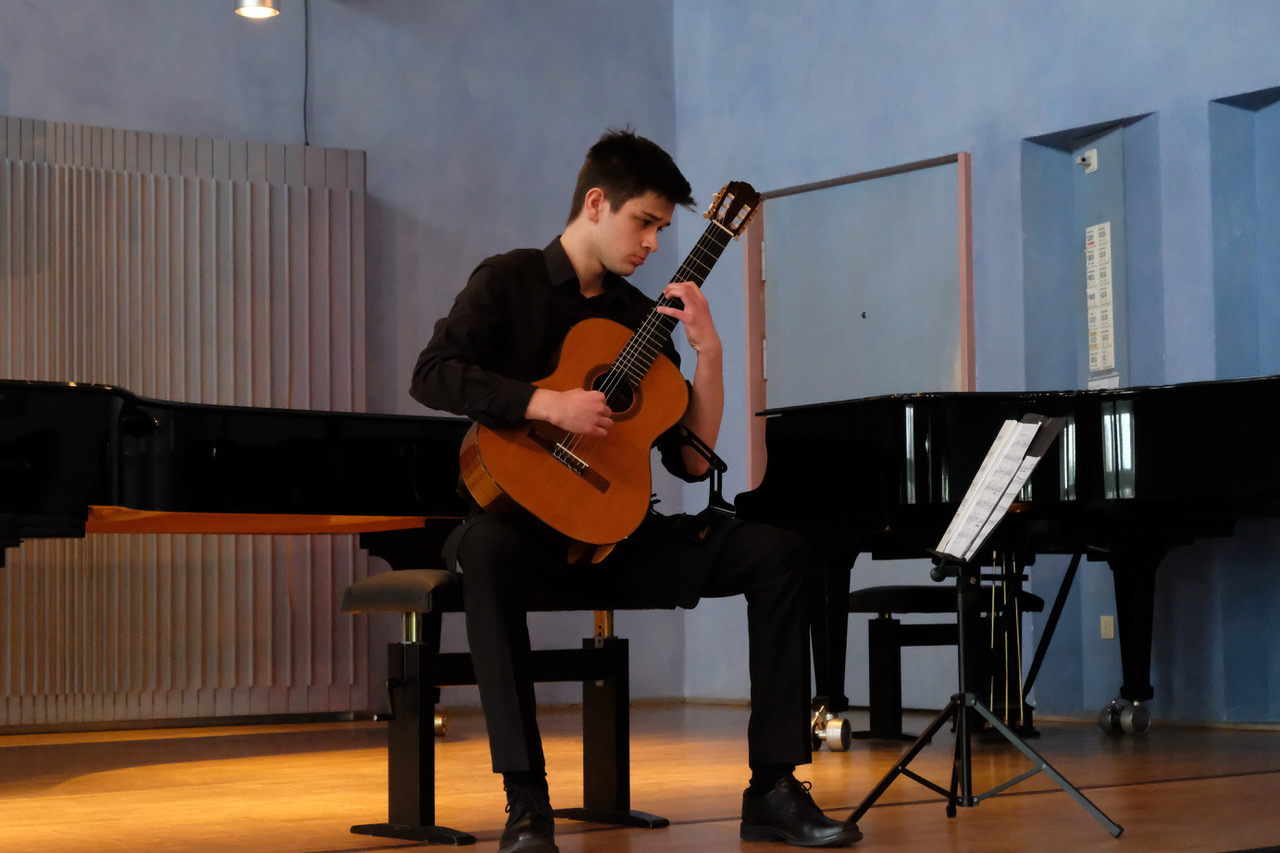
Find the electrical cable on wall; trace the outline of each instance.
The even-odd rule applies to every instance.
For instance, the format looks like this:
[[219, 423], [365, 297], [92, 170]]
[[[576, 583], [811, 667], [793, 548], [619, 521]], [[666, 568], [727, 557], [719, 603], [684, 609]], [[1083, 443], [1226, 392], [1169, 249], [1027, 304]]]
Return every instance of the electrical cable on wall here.
[[308, 111], [309, 89], [309, 10], [310, 0], [303, 0], [304, 34], [304, 71], [302, 105], [303, 144], [309, 144], [309, 120]]

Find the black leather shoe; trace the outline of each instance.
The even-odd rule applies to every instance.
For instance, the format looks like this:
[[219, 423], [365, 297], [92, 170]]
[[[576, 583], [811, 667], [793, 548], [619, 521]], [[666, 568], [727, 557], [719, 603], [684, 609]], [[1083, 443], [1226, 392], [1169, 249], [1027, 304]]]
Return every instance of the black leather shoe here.
[[554, 841], [554, 823], [548, 799], [545, 795], [520, 786], [511, 785], [506, 787], [508, 819], [497, 849], [501, 853], [560, 853]]
[[749, 791], [744, 792], [740, 836], [741, 840], [754, 842], [781, 841], [800, 847], [830, 847], [849, 846], [861, 839], [862, 835], [855, 824], [828, 818], [816, 805], [810, 795], [808, 782], [801, 783], [790, 775], [778, 780], [769, 792], [760, 796], [751, 796]]

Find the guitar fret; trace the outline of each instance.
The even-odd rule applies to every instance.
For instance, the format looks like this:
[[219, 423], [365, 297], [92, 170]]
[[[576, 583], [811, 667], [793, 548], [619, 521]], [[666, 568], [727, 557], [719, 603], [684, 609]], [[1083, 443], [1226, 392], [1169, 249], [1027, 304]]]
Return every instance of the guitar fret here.
[[[677, 273], [677, 280], [695, 280], [691, 277], [680, 279], [681, 273], [688, 274], [692, 272], [689, 268], [692, 263], [698, 263], [705, 270], [709, 270], [728, 243], [732, 235], [726, 231], [717, 223], [713, 222], [707, 229]], [[704, 261], [699, 255], [708, 259]]]
[[[687, 280], [694, 281], [700, 285], [705, 281], [706, 275], [728, 243], [727, 239], [722, 241], [714, 238], [724, 235], [712, 233], [713, 228], [709, 227], [707, 232], [682, 265], [673, 280]], [[709, 242], [713, 245], [709, 247], [703, 245]], [[701, 269], [694, 269], [695, 265]]]

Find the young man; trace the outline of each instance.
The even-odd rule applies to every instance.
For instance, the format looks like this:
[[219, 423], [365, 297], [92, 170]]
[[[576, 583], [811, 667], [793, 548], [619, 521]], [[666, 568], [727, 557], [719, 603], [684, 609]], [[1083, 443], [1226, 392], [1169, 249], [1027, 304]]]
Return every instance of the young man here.
[[[801, 574], [810, 568], [811, 557], [802, 539], [767, 526], [722, 518], [706, 536], [690, 535], [686, 519], [650, 513], [598, 566], [570, 565], [565, 542], [538, 524], [475, 511], [445, 547], [463, 574], [468, 641], [488, 730], [494, 771], [502, 774], [510, 813], [498, 850], [527, 853], [556, 851], [541, 741], [537, 725], [526, 608], [530, 588], [551, 583], [622, 593], [639, 605], [693, 607], [701, 596], [747, 596], [751, 711], [747, 735], [751, 780], [744, 794], [740, 835], [745, 840], [779, 840], [802, 846], [848, 846], [862, 837], [856, 826], [825, 817], [792, 771], [810, 760], [808, 641]], [[542, 250], [524, 248], [486, 259], [475, 271], [417, 361], [410, 394], [429, 407], [464, 415], [493, 428], [540, 420], [580, 435], [606, 440], [614, 420], [602, 392], [589, 389], [553, 390], [533, 385], [553, 372], [564, 337], [577, 321], [602, 316], [636, 329], [656, 303], [624, 280], [658, 250], [658, 234], [670, 224], [676, 205], [691, 206], [690, 185], [664, 150], [629, 131], [611, 131], [590, 149], [580, 172], [565, 232]], [[710, 446], [718, 436], [723, 406], [722, 349], [705, 297], [695, 283], [675, 281], [663, 293], [679, 302], [656, 310], [681, 322], [696, 357], [689, 402], [681, 422]], [[708, 464], [672, 429], [657, 440], [665, 468], [688, 482], [706, 477]], [[678, 365], [679, 355], [668, 339], [663, 352]]]

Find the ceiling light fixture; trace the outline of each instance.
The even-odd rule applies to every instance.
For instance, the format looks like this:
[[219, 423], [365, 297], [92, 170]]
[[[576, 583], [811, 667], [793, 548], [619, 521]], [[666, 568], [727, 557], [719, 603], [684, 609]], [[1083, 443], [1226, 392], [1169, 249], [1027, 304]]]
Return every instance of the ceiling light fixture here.
[[251, 18], [268, 18], [278, 15], [279, 11], [276, 7], [275, 0], [237, 0], [235, 12], [240, 15]]

